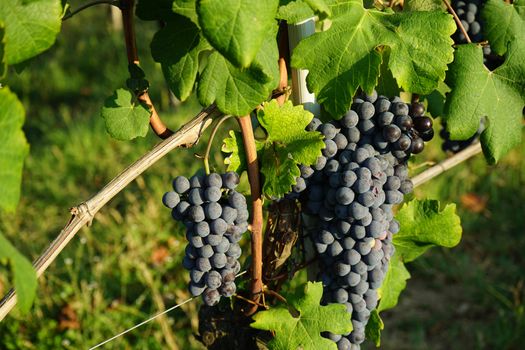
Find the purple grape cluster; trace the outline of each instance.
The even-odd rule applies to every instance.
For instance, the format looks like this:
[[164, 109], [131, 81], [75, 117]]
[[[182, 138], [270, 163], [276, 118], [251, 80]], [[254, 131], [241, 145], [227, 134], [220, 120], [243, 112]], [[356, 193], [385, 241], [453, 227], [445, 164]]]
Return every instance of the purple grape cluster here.
[[205, 176], [195, 175], [189, 179], [183, 176], [176, 177], [173, 181], [173, 190], [164, 194], [163, 199], [164, 205], [172, 210], [172, 217], [185, 225], [188, 244], [185, 250], [185, 256], [183, 262], [184, 267], [190, 271], [190, 280], [189, 291], [194, 296], [201, 295], [206, 305], [212, 306], [219, 302], [221, 296], [230, 297], [236, 292], [235, 277], [240, 270], [239, 258], [241, 254], [241, 249], [238, 243], [248, 227], [249, 214], [245, 196], [235, 190], [239, 180], [238, 174], [234, 172], [229, 172], [222, 175], [215, 173]]
[[411, 154], [420, 153], [424, 148], [424, 142], [433, 138], [432, 119], [424, 115], [424, 105], [416, 103], [411, 107], [397, 98], [389, 99], [374, 93], [370, 95], [362, 95], [355, 98], [351, 108], [340, 120], [323, 123], [314, 118], [306, 129], [320, 131], [324, 136], [325, 148], [314, 166], [301, 166], [301, 174], [289, 197], [300, 199], [303, 213], [303, 227], [312, 239], [319, 257], [320, 279], [324, 286], [323, 299], [325, 303], [340, 303], [345, 305], [352, 318], [353, 331], [345, 335], [325, 334], [337, 343], [339, 349], [357, 349], [365, 338], [365, 327], [371, 312], [377, 306], [378, 300], [377, 290], [381, 285], [388, 267], [389, 261], [394, 251], [392, 236], [399, 231], [399, 224], [393, 217], [393, 206], [402, 202], [405, 194], [412, 192], [414, 186], [408, 177], [407, 160]]

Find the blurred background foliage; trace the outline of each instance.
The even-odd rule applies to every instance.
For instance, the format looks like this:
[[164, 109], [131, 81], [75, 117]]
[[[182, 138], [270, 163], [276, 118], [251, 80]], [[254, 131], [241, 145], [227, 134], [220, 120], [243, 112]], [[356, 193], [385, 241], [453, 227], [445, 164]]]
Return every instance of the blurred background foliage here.
[[[190, 298], [186, 288], [188, 277], [181, 265], [184, 247], [184, 233], [161, 203], [162, 194], [169, 189], [171, 179], [179, 174], [191, 175], [202, 166], [194, 154], [203, 152], [209, 131], [196, 148], [174, 151], [156, 164], [118, 195], [96, 215], [92, 227], [83, 228], [40, 280], [35, 305], [29, 315], [21, 316], [16, 311], [0, 324], [0, 349], [86, 349], [147, 318], [156, 312]], [[480, 155], [417, 189], [415, 196], [457, 203], [464, 230], [463, 241], [453, 250], [435, 249], [409, 266], [412, 277], [398, 307], [382, 314], [386, 326], [382, 341], [383, 349], [520, 349], [525, 339], [524, 298], [525, 294], [525, 145], [512, 151], [498, 166], [488, 167]], [[40, 254], [68, 220], [68, 209], [93, 195], [128, 165], [154, 146], [159, 140], [150, 133], [146, 138], [126, 142], [114, 141], [106, 133], [98, 110], [115, 88], [124, 87], [128, 75], [123, 35], [119, 28], [119, 18], [114, 19], [107, 7], [96, 7], [85, 11], [64, 23], [62, 33], [52, 49], [35, 59], [20, 73], [10, 72], [8, 83], [23, 102], [27, 111], [25, 131], [32, 148], [24, 172], [22, 198], [16, 214], [0, 214], [0, 230], [27, 256], [33, 259]], [[202, 349], [196, 338], [199, 300], [194, 300], [157, 321], [148, 324], [107, 345], [111, 349]], [[201, 109], [194, 98], [183, 104], [172, 104], [160, 67], [152, 61], [149, 51], [149, 43], [159, 24], [137, 20], [139, 56], [151, 85], [150, 94], [168, 125], [175, 130]], [[437, 137], [413, 168], [424, 167], [445, 157]], [[231, 122], [217, 136], [211, 162], [221, 171], [220, 141]], [[4, 270], [0, 270], [0, 293], [4, 294], [9, 288]], [[303, 273], [293, 283], [304, 280]], [[72, 0], [73, 9], [79, 3]]]

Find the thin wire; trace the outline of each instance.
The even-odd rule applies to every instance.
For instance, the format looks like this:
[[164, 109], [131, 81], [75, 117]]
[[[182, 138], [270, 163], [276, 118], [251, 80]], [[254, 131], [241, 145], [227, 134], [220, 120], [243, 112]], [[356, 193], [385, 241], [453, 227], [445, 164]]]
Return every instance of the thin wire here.
[[[127, 333], [132, 331], [137, 328], [138, 328], [147, 323], [161, 316], [174, 310], [195, 299], [196, 298], [192, 297], [176, 305], [171, 307], [162, 312], [156, 314], [144, 321], [130, 328], [125, 330], [118, 334], [92, 347], [87, 350], [93, 350], [102, 346]], [[236, 275], [238, 277], [243, 275], [248, 272], [246, 270]]]

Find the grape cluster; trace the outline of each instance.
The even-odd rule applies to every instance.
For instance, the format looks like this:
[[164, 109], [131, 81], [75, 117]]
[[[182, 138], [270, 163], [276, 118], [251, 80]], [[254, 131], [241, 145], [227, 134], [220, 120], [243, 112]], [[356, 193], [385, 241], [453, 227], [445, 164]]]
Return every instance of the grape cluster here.
[[186, 237], [188, 241], [183, 262], [183, 266], [190, 271], [190, 293], [194, 296], [202, 295], [205, 304], [211, 306], [218, 303], [221, 296], [228, 297], [232, 296], [236, 291], [235, 276], [240, 270], [238, 259], [241, 254], [241, 249], [238, 243], [243, 234], [247, 230], [249, 214], [245, 196], [234, 190], [239, 182], [239, 175], [233, 171], [221, 175], [214, 173], [205, 176], [195, 175], [189, 179], [183, 176], [176, 177], [173, 181], [173, 191], [165, 193], [163, 197], [163, 204], [172, 210], [172, 217], [177, 221], [183, 222], [186, 227]]
[[303, 217], [303, 227], [312, 239], [319, 257], [320, 277], [324, 286], [323, 300], [327, 303], [340, 303], [345, 305], [352, 318], [353, 330], [350, 334], [342, 335], [325, 334], [337, 343], [339, 349], [357, 349], [365, 337], [365, 327], [371, 312], [377, 305], [378, 299], [377, 291], [383, 280], [393, 253], [392, 235], [399, 231], [399, 224], [393, 217], [393, 206], [402, 202], [404, 195], [413, 191], [412, 181], [408, 178], [407, 160], [412, 153], [420, 153], [424, 148], [424, 142], [433, 138], [432, 119], [424, 115], [423, 104], [406, 105], [398, 97], [390, 99], [374, 94], [356, 97], [351, 108], [340, 120], [323, 123], [314, 118], [306, 129], [320, 131], [325, 137], [325, 148], [314, 166], [301, 166], [301, 173], [291, 195], [302, 203]]
[[[483, 5], [483, 0], [456, 0], [451, 2], [451, 6], [453, 7], [472, 42], [478, 43], [483, 41], [484, 39], [482, 32], [483, 24], [481, 20], [481, 9]], [[489, 45], [485, 45], [483, 48], [484, 58], [484, 62], [487, 67], [492, 70], [497, 68], [502, 62], [501, 58], [493, 54]], [[456, 32], [453, 36], [453, 38], [456, 44], [464, 44], [468, 42], [462, 31], [458, 28]]]

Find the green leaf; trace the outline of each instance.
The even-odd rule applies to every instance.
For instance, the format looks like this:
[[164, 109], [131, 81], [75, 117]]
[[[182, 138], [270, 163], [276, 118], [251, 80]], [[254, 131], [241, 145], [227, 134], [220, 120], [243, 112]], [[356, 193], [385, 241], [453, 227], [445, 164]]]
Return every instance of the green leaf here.
[[5, 59], [5, 28], [1, 22], [0, 23], [0, 80], [5, 76], [7, 68], [7, 65]]
[[276, 17], [282, 20], [286, 20], [288, 24], [295, 24], [304, 20], [312, 17], [317, 14], [321, 20], [332, 15], [330, 9], [324, 0], [281, 0], [279, 8]]
[[29, 147], [22, 129], [25, 117], [25, 112], [23, 107], [17, 96], [6, 87], [0, 89], [0, 194], [0, 208], [9, 211], [15, 210], [20, 198], [20, 192], [23, 164], [29, 152]]
[[184, 16], [188, 18], [194, 23], [198, 25], [198, 18], [196, 8], [196, 0], [173, 0], [172, 9], [172, 11], [180, 15]]
[[430, 11], [439, 10], [446, 11], [446, 7], [442, 0], [406, 0], [404, 4], [403, 10], [408, 11]]
[[301, 41], [294, 51], [292, 58], [292, 67], [309, 69], [307, 80], [309, 90], [315, 93], [318, 100], [332, 116], [338, 118], [346, 112], [351, 105], [353, 96], [359, 87], [370, 93], [376, 85], [382, 58], [378, 47], [387, 46], [391, 49], [389, 63], [389, 67], [399, 86], [405, 90], [421, 94], [430, 93], [445, 76], [447, 65], [453, 58], [453, 42], [450, 36], [457, 29], [451, 16], [441, 11], [384, 13], [374, 9], [365, 9], [359, 0], [340, 1], [331, 7], [333, 15], [332, 25], [327, 31], [315, 34]]
[[206, 38], [214, 48], [236, 66], [249, 67], [262, 45], [265, 38], [275, 23], [275, 17], [279, 0], [268, 0], [264, 1], [254, 0], [200, 0], [197, 9], [200, 25]]
[[19, 63], [37, 55], [52, 46], [61, 27], [61, 22], [62, 8], [60, 0], [34, 0], [30, 1], [22, 0], [3, 0], [0, 9], [0, 21], [4, 22], [6, 29], [5, 37], [6, 39], [6, 60], [7, 64], [12, 65]]
[[272, 77], [267, 75], [259, 66], [253, 66], [247, 69], [241, 69], [234, 66], [230, 63], [218, 52], [214, 52], [208, 57], [208, 61], [200, 79], [198, 87], [198, 96], [201, 104], [208, 105], [215, 102], [220, 110], [224, 113], [239, 116], [248, 114], [257, 106], [267, 98], [271, 92], [272, 88], [268, 83], [272, 83]]
[[[229, 154], [224, 160], [224, 162], [227, 166], [227, 171], [234, 171], [240, 174], [243, 171], [247, 170], [246, 158], [246, 154], [244, 148], [241, 132], [230, 130], [229, 133], [230, 137], [224, 139], [221, 151], [225, 153]], [[255, 140], [256, 148], [258, 155], [264, 146], [264, 143], [259, 141], [260, 140]]]
[[26, 313], [30, 309], [36, 293], [37, 283], [36, 273], [31, 264], [3, 235], [0, 231], [0, 260], [8, 260], [11, 266], [14, 277], [14, 284], [17, 294], [18, 306], [22, 312]]
[[444, 115], [452, 139], [461, 140], [467, 139], [477, 131], [481, 118], [486, 117], [488, 121], [486, 129], [482, 132], [481, 139], [484, 153], [489, 163], [495, 163], [513, 147], [521, 142], [522, 111], [525, 104], [525, 44], [514, 41], [509, 44], [503, 65], [491, 72], [483, 64], [483, 53], [481, 47], [471, 44], [461, 45], [456, 49], [454, 62], [450, 66], [446, 81], [451, 90], [446, 101]]
[[406, 287], [407, 281], [411, 276], [400, 257], [399, 253], [396, 251], [390, 260], [388, 269], [386, 273], [382, 284], [378, 291], [378, 296], [380, 300], [377, 310], [379, 312], [395, 307], [397, 305], [400, 294]]
[[431, 247], [437, 245], [450, 248], [455, 246], [460, 242], [462, 231], [459, 217], [456, 213], [456, 208], [455, 204], [448, 204], [441, 212], [439, 201], [435, 200], [414, 200], [404, 204], [395, 217], [400, 222], [400, 231], [394, 236], [393, 240], [396, 250], [404, 262], [409, 262], [414, 260]]
[[514, 1], [512, 5], [500, 0], [488, 0], [482, 10], [482, 17], [484, 24], [483, 28], [485, 37], [488, 39], [492, 51], [499, 55], [504, 55], [510, 42], [518, 41], [521, 45], [525, 45], [525, 1], [521, 0]]
[[13, 281], [17, 293], [18, 307], [24, 313], [29, 311], [35, 297], [37, 286], [37, 278], [36, 273], [31, 264], [0, 232], [0, 261], [5, 259], [9, 261], [14, 276]]
[[190, 95], [193, 89], [196, 79], [199, 67], [199, 54], [206, 49], [210, 48], [206, 41], [201, 37], [199, 28], [187, 18], [176, 15], [165, 27], [161, 29], [155, 34], [151, 43], [151, 52], [155, 61], [161, 63], [163, 72], [170, 88], [176, 97], [182, 101], [186, 100]]
[[303, 292], [295, 296], [287, 297], [288, 304], [300, 314], [294, 315], [284, 306], [276, 306], [266, 311], [260, 311], [252, 318], [256, 321], [250, 325], [254, 328], [275, 331], [275, 337], [267, 344], [271, 350], [280, 350], [301, 349], [305, 350], [332, 349], [337, 350], [335, 342], [321, 336], [320, 332], [331, 332], [335, 334], [345, 334], [352, 330], [351, 320], [345, 306], [341, 304], [330, 304], [322, 307], [320, 303], [323, 291], [322, 283], [318, 282], [314, 283], [308, 282]]
[[145, 104], [137, 100], [134, 94], [128, 90], [124, 89], [118, 89], [111, 97], [107, 98], [101, 111], [101, 116], [104, 118], [107, 132], [114, 138], [120, 140], [130, 140], [138, 136], [144, 137], [147, 133], [149, 125], [149, 121], [151, 113], [149, 107]]
[[377, 346], [375, 347], [380, 347], [381, 341], [380, 336], [381, 338], [381, 332], [384, 328], [384, 324], [377, 310], [375, 308], [371, 313], [365, 330], [366, 338], [372, 341]]
[[317, 159], [321, 154], [321, 150], [324, 146], [323, 137], [319, 132], [309, 132], [304, 129], [313, 118], [312, 114], [304, 109], [302, 105], [294, 106], [289, 100], [280, 107], [276, 100], [264, 104], [264, 108], [258, 112], [258, 120], [268, 134], [263, 151], [262, 159], [261, 172], [264, 176], [263, 193], [270, 197], [280, 197], [291, 190], [292, 185], [296, 183], [296, 178], [301, 174], [297, 164], [311, 165], [315, 163]]

